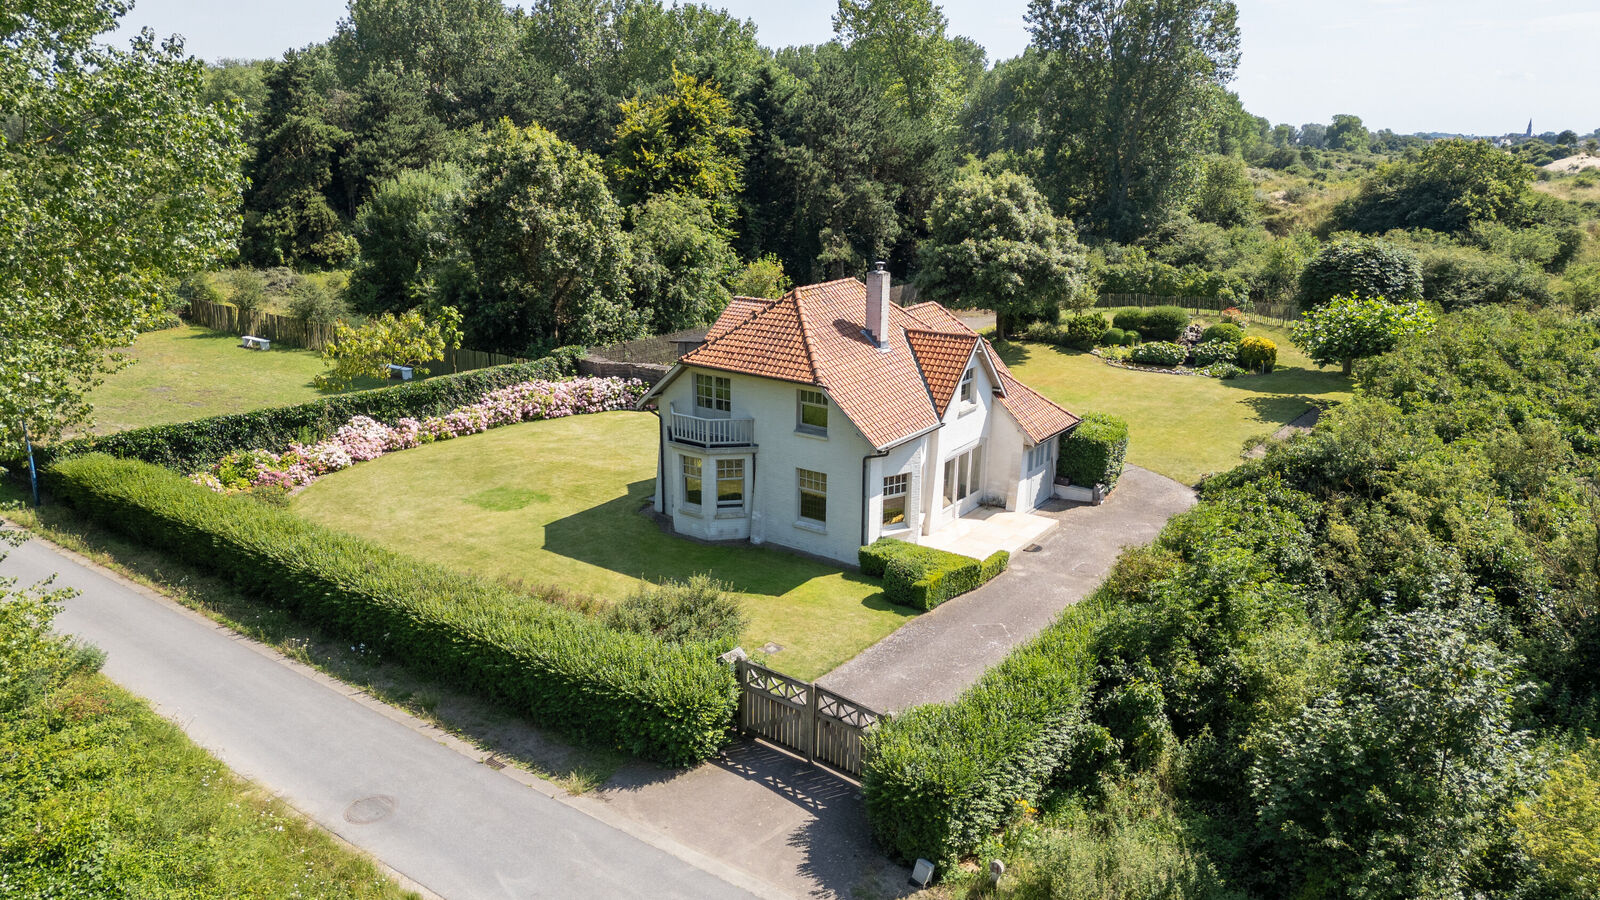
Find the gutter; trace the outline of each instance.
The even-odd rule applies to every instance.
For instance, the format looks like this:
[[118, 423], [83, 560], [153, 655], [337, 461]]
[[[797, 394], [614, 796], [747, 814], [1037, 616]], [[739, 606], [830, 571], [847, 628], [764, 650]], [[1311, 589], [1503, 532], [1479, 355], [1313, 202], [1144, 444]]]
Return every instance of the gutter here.
[[862, 513], [860, 539], [859, 544], [863, 546], [867, 544], [867, 536], [870, 517], [870, 501], [867, 489], [868, 471], [871, 459], [887, 457], [888, 453], [887, 448], [864, 455], [862, 462], [861, 491], [862, 505]]

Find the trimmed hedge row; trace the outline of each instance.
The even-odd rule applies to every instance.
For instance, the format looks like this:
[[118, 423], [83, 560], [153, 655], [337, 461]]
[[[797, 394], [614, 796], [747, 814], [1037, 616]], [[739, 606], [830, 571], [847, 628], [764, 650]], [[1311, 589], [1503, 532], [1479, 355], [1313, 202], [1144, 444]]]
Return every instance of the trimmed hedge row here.
[[1022, 813], [1021, 803], [1037, 800], [1055, 776], [1081, 762], [1090, 762], [1110, 745], [1104, 730], [1088, 722], [1087, 705], [1093, 688], [1096, 664], [1094, 641], [1105, 615], [1097, 597], [1066, 609], [1055, 622], [988, 672], [953, 703], [917, 706], [867, 732], [862, 786], [869, 821], [880, 844], [905, 861], [923, 857], [947, 868]]
[[1090, 414], [1085, 416], [1080, 424], [1061, 439], [1056, 475], [1066, 478], [1073, 484], [1087, 487], [1103, 483], [1108, 491], [1114, 487], [1123, 470], [1127, 445], [1129, 440], [1127, 423], [1120, 418], [1106, 414]]
[[308, 444], [325, 438], [356, 415], [391, 424], [404, 417], [436, 415], [480, 400], [486, 393], [526, 381], [558, 379], [567, 375], [560, 360], [547, 358], [529, 362], [487, 368], [388, 387], [327, 397], [296, 405], [205, 418], [187, 422], [146, 427], [107, 436], [91, 436], [68, 441], [42, 451], [40, 464], [80, 453], [101, 452], [120, 458], [135, 459], [187, 473], [204, 469], [231, 451], [255, 449], [281, 450], [297, 440]]
[[1005, 570], [1010, 559], [1006, 551], [997, 552], [981, 562], [972, 557], [885, 537], [858, 550], [858, 558], [863, 575], [883, 578], [885, 596], [890, 602], [927, 611], [948, 600], [977, 588]]
[[345, 638], [365, 642], [418, 671], [447, 680], [528, 715], [541, 724], [666, 765], [686, 765], [708, 758], [727, 740], [738, 698], [734, 676], [706, 644], [669, 645], [651, 637], [615, 631], [582, 614], [515, 594], [486, 579], [467, 576], [405, 556], [244, 497], [218, 495], [156, 465], [92, 454], [57, 462], [46, 474], [54, 494], [92, 519], [188, 563], [225, 577], [246, 593], [282, 605], [301, 618]]

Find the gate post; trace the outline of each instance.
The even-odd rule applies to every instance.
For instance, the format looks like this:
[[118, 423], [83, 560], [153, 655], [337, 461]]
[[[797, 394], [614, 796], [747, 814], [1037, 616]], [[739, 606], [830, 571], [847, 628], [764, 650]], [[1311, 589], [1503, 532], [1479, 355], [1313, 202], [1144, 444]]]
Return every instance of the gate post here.
[[737, 656], [734, 660], [736, 678], [739, 692], [736, 710], [736, 727], [741, 733], [745, 731], [746, 721], [746, 711], [748, 707], [747, 692], [747, 686], [746, 659]]
[[819, 690], [813, 682], [808, 688], [808, 695], [807, 720], [804, 726], [804, 733], [806, 737], [806, 761], [814, 764], [818, 740], [819, 726], [818, 708], [819, 704]]

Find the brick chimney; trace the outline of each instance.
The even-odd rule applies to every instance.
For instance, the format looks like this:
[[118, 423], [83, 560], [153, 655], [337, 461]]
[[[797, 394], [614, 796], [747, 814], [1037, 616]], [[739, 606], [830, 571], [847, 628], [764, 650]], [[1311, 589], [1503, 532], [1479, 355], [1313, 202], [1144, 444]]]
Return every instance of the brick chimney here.
[[885, 267], [885, 262], [877, 261], [874, 270], [868, 273], [866, 280], [866, 309], [865, 328], [880, 349], [887, 349], [888, 343], [890, 292], [890, 276]]

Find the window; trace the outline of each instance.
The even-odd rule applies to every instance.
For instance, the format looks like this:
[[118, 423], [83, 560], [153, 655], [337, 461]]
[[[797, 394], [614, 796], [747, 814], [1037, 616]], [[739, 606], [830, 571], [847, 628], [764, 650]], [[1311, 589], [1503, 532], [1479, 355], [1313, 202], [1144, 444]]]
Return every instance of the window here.
[[800, 518], [818, 523], [826, 523], [827, 474], [803, 469], [797, 469], [799, 488], [799, 500]]
[[828, 401], [825, 394], [819, 391], [802, 389], [798, 391], [799, 405], [799, 430], [815, 434], [826, 435], [828, 422]]
[[975, 367], [966, 370], [960, 383], [959, 392], [960, 401], [964, 406], [976, 403], [974, 382], [975, 376]]
[[716, 462], [717, 486], [717, 505], [719, 509], [737, 509], [743, 507], [744, 459], [721, 459]]
[[910, 473], [886, 476], [883, 481], [883, 495], [882, 524], [888, 525], [905, 523], [905, 509]]
[[702, 462], [699, 458], [688, 456], [682, 456], [683, 493], [685, 503], [698, 506], [702, 503]]
[[1032, 473], [1044, 468], [1049, 461], [1052, 446], [1048, 443], [1042, 443], [1030, 448], [1027, 458], [1027, 472]]
[[947, 507], [966, 499], [979, 491], [981, 486], [981, 454], [982, 450], [981, 445], [946, 460], [944, 468], [944, 483], [943, 492], [944, 502]]
[[696, 373], [695, 378], [695, 404], [698, 409], [722, 412], [731, 412], [731, 382], [729, 378], [706, 375]]

